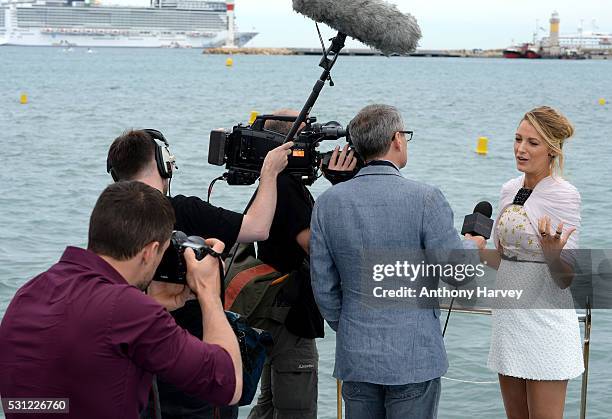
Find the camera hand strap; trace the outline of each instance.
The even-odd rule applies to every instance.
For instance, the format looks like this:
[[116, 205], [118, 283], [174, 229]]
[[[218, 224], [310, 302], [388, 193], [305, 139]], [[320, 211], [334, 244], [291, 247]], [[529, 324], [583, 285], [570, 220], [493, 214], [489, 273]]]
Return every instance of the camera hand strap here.
[[[222, 286], [222, 290], [223, 294], [222, 301], [224, 304], [225, 284], [225, 276], [230, 270], [234, 262], [240, 243], [236, 242], [232, 248], [229, 254], [231, 257], [230, 261], [226, 267], [225, 272], [222, 276], [223, 280]], [[257, 188], [250, 199], [244, 211], [242, 212], [244, 216], [253, 203], [255, 199], [257, 194], [258, 188]]]

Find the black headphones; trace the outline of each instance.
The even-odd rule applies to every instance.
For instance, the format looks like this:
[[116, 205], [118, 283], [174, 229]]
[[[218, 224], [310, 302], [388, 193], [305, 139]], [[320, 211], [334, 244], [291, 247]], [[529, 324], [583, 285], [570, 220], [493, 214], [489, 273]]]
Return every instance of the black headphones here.
[[[143, 129], [142, 131], [146, 132], [151, 138], [154, 143], [155, 147], [154, 155], [158, 171], [160, 175], [163, 179], [168, 179], [172, 178], [173, 171], [176, 169], [175, 161], [176, 161], [175, 157], [170, 151], [168, 142], [160, 131], [153, 129]], [[113, 170], [110, 159], [107, 158], [107, 172], [110, 173], [116, 183], [119, 179], [115, 171]]]

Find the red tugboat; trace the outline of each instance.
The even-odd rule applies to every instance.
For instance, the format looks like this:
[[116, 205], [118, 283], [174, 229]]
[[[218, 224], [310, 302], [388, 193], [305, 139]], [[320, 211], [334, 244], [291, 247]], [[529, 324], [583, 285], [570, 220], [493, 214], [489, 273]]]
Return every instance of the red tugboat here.
[[504, 58], [513, 59], [522, 58], [522, 55], [520, 50], [516, 47], [509, 47], [503, 51], [503, 56]]
[[525, 43], [520, 46], [516, 46], [510, 47], [504, 50], [503, 53], [504, 58], [514, 59], [518, 58], [533, 59], [538, 59], [542, 57], [541, 55], [534, 45], [535, 44]]

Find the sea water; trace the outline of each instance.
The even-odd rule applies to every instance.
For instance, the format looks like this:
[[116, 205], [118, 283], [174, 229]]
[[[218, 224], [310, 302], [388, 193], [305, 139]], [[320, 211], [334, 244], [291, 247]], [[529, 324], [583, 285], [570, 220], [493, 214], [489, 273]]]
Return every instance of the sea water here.
[[[104, 164], [110, 142], [128, 128], [153, 128], [161, 130], [170, 142], [180, 168], [172, 183], [172, 192], [205, 197], [209, 182], [224, 171], [207, 163], [209, 130], [245, 122], [251, 111], [268, 113], [279, 107], [301, 108], [321, 72], [318, 57], [288, 56], [236, 56], [232, 69], [225, 66], [226, 57], [203, 55], [198, 50], [100, 49], [88, 54], [85, 49], [1, 47], [0, 52], [0, 316], [16, 291], [24, 282], [56, 261], [67, 245], [86, 246], [88, 217], [98, 195], [111, 181]], [[501, 60], [497, 59], [341, 57], [333, 71], [334, 87], [326, 86], [312, 113], [320, 122], [335, 120], [346, 125], [362, 106], [373, 103], [395, 104], [404, 116], [406, 128], [414, 131], [404, 176], [440, 187], [453, 208], [457, 228], [478, 201], [488, 200], [497, 208], [500, 186], [518, 174], [513, 157], [514, 132], [525, 111], [544, 104], [559, 108], [576, 126], [576, 136], [566, 144], [566, 176], [582, 194], [581, 247], [612, 249], [612, 140], [612, 105], [599, 105], [600, 97], [612, 102], [612, 61]], [[443, 382], [439, 418], [504, 418], [503, 407], [495, 375], [485, 367], [490, 335], [490, 317], [453, 313], [445, 340], [451, 366]], [[612, 410], [612, 313], [597, 310], [593, 317], [588, 406], [589, 419], [608, 419]], [[319, 418], [336, 418], [336, 383], [332, 377], [335, 337], [329, 328], [325, 339], [319, 340]], [[241, 212], [255, 188], [215, 184], [211, 203]], [[569, 382], [565, 418], [578, 418], [581, 378]], [[489, 154], [481, 157], [474, 152], [478, 137], [489, 137]], [[331, 185], [322, 178], [311, 188], [315, 197]], [[28, 105], [20, 104], [20, 94], [27, 94]], [[241, 417], [248, 415], [248, 408], [242, 408]], [[321, 149], [330, 149], [335, 144], [324, 144]]]

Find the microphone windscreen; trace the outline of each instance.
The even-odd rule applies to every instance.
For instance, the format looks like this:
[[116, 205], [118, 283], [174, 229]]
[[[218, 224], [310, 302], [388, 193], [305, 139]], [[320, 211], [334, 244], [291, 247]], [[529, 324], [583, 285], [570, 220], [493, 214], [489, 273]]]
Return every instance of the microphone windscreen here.
[[482, 201], [477, 204], [474, 209], [473, 213], [479, 213], [489, 218], [491, 217], [493, 210], [492, 206], [489, 202], [485, 201]]
[[381, 0], [293, 0], [293, 9], [317, 22], [321, 22], [380, 51], [385, 55], [398, 54], [407, 54], [414, 51], [421, 36], [421, 32], [416, 20], [412, 15], [400, 12], [395, 5], [389, 4]]

